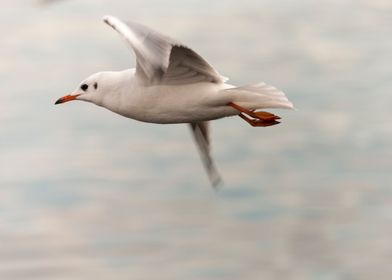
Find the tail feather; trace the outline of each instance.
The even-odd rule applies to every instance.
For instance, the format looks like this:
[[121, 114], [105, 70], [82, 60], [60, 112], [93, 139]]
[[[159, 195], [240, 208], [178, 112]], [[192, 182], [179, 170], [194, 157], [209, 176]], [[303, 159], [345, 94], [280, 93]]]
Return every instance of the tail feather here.
[[294, 109], [293, 105], [288, 99], [284, 93], [276, 88], [270, 85], [268, 85], [262, 82], [263, 83], [259, 83], [248, 85], [227, 89], [225, 91], [229, 93], [233, 94], [233, 102], [250, 110], [264, 109], [269, 108], [273, 108]]

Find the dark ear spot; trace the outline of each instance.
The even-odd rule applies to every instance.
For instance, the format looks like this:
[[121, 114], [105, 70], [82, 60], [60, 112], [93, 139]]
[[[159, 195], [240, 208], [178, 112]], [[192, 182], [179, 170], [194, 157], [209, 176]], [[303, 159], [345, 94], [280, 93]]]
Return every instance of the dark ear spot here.
[[80, 88], [84, 91], [86, 91], [88, 89], [88, 85], [86, 84], [82, 84]]
[[95, 90], [96, 90], [98, 86], [97, 82], [95, 82], [94, 85], [93, 85]]

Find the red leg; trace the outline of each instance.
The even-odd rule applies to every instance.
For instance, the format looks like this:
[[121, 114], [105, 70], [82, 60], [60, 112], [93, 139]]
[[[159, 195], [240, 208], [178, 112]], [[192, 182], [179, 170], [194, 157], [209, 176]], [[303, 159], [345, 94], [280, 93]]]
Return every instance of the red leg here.
[[234, 103], [231, 102], [227, 104], [240, 112], [239, 116], [253, 126], [259, 126], [263, 127], [275, 125], [281, 123], [277, 120], [281, 118], [280, 117], [270, 113], [261, 111], [259, 112], [252, 111], [244, 108]]
[[275, 120], [266, 120], [254, 119], [247, 116], [243, 113], [240, 113], [239, 116], [240, 117], [246, 121], [252, 126], [257, 127], [265, 127], [275, 125], [281, 123]]

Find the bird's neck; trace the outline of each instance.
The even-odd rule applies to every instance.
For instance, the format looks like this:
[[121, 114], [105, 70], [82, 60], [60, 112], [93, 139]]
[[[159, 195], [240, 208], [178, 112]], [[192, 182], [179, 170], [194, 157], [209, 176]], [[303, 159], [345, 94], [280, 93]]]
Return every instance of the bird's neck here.
[[101, 104], [97, 104], [108, 109], [111, 111], [126, 117], [132, 118], [132, 112], [137, 109], [137, 104], [135, 101], [137, 93], [137, 84], [135, 76], [135, 69], [129, 69], [121, 71], [113, 72], [113, 82], [111, 86], [111, 92], [103, 96]]

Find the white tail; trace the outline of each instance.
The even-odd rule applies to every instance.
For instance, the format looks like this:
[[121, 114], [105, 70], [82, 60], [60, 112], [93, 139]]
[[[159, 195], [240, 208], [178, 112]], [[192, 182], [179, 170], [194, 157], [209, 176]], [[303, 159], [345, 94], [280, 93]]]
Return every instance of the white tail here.
[[264, 83], [255, 84], [237, 87], [223, 90], [227, 93], [233, 94], [233, 102], [247, 109], [252, 110], [271, 108], [294, 109], [293, 105], [287, 98], [283, 92], [272, 86], [268, 85]]

